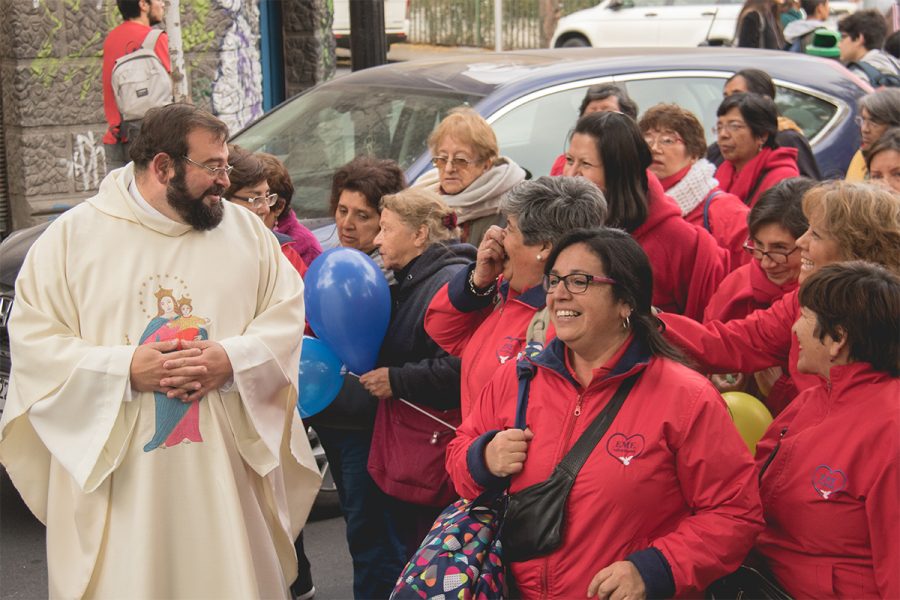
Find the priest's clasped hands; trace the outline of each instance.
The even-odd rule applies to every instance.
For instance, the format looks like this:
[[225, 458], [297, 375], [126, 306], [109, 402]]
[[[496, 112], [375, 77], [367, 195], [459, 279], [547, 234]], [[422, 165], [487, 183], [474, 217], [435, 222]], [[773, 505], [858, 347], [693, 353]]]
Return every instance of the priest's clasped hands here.
[[198, 401], [210, 391], [224, 387], [233, 377], [233, 370], [230, 360], [221, 344], [213, 341], [204, 340], [192, 341], [171, 340], [141, 345], [135, 350], [130, 369], [131, 388], [139, 392], [151, 391], [164, 393], [170, 398], [176, 398], [184, 402]]

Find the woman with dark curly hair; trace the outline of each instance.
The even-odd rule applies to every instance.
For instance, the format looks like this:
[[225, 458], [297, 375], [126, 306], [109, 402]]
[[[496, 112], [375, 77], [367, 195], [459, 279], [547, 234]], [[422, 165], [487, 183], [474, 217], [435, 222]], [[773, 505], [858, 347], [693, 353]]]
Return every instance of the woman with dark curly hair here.
[[900, 598], [900, 545], [896, 536], [900, 527], [900, 504], [897, 500], [900, 474], [900, 277], [883, 267], [857, 261], [824, 266], [805, 280], [799, 292], [800, 313], [792, 329], [799, 342], [798, 370], [816, 378], [817, 384], [801, 393], [773, 423], [757, 446], [756, 460], [760, 468], [760, 488], [767, 525], [755, 547], [780, 583], [794, 598]]
[[717, 167], [704, 158], [707, 148], [702, 125], [694, 114], [674, 104], [659, 104], [647, 110], [638, 123], [645, 140], [652, 151], [653, 161], [649, 169], [657, 176], [667, 195], [677, 203], [685, 220], [710, 232], [719, 245], [730, 253], [732, 270], [749, 259], [742, 248], [747, 239], [747, 216], [750, 210], [738, 197], [721, 190], [718, 182], [713, 176]]

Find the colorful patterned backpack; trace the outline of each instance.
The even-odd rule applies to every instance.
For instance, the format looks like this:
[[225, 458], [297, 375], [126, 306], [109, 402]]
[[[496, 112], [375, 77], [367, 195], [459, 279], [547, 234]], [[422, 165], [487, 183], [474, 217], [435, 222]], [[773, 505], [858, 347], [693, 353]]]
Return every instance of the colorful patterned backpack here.
[[505, 580], [499, 531], [507, 495], [498, 496], [496, 492], [484, 494], [473, 501], [461, 499], [446, 508], [437, 519], [428, 535], [401, 574], [391, 595], [391, 599], [424, 599], [491, 600], [504, 598]]
[[[500, 535], [509, 497], [505, 488], [500, 490], [488, 490], [474, 500], [459, 499], [440, 514], [423, 542], [400, 575], [390, 598], [400, 600], [438, 599], [443, 600], [501, 600], [508, 595], [502, 553]], [[515, 422], [516, 428], [525, 429], [528, 391], [531, 377], [520, 377]]]

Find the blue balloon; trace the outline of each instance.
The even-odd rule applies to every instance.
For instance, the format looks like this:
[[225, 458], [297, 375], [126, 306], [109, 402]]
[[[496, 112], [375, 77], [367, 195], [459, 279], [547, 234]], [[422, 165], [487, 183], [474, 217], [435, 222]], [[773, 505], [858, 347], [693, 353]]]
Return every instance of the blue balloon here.
[[349, 371], [358, 374], [366, 373], [374, 368], [390, 320], [391, 302], [389, 287], [380, 268], [369, 256], [355, 249], [339, 247], [327, 250], [312, 262], [304, 278], [307, 318], [313, 330], [340, 358]]
[[342, 364], [337, 355], [322, 341], [313, 337], [304, 336], [299, 366], [298, 395], [298, 408], [302, 418], [310, 417], [322, 411], [334, 400], [341, 388], [343, 383]]

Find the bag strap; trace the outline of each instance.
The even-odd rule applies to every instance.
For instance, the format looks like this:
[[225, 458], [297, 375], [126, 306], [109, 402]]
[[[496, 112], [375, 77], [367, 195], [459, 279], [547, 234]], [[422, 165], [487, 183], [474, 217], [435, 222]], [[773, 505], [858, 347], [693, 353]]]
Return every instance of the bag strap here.
[[146, 36], [141, 46], [144, 49], [153, 50], [160, 36], [163, 33], [161, 29], [152, 28], [150, 32]]
[[848, 67], [856, 67], [864, 72], [870, 83], [870, 84], [875, 85], [877, 81], [881, 78], [882, 74], [880, 71], [870, 64], [864, 61], [852, 62]]
[[756, 181], [752, 187], [747, 195], [746, 199], [744, 203], [749, 206], [756, 192], [762, 183], [769, 171], [768, 169], [762, 171], [759, 175]]
[[529, 396], [529, 392], [530, 382], [534, 375], [535, 371], [535, 366], [523, 360], [517, 364], [518, 385], [517, 404], [514, 428], [524, 430], [527, 426], [526, 415]]
[[713, 190], [706, 198], [704, 202], [703, 215], [703, 225], [706, 230], [711, 233], [710, 225], [709, 220], [709, 211], [712, 200], [717, 196], [724, 192], [720, 190]]
[[594, 449], [608, 430], [628, 395], [640, 376], [640, 371], [625, 379], [619, 386], [613, 397], [602, 411], [592, 422], [561, 461], [557, 468], [562, 469], [574, 479]]

